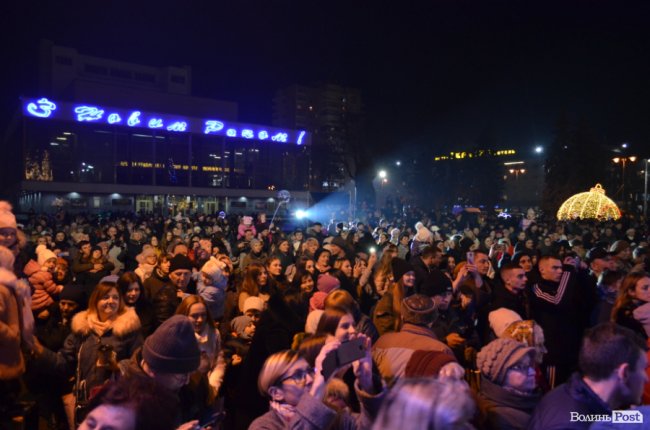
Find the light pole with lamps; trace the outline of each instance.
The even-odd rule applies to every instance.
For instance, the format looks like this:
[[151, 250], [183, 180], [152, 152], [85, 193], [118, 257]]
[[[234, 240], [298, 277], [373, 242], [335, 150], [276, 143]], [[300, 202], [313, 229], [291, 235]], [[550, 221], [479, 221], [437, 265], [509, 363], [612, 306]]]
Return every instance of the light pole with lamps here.
[[625, 194], [625, 177], [626, 165], [628, 161], [635, 162], [637, 157], [635, 156], [631, 156], [627, 157], [615, 157], [611, 160], [616, 164], [621, 163], [622, 171], [621, 186], [619, 190], [623, 197], [624, 206], [625, 206], [627, 210], [627, 197]]
[[521, 168], [519, 169], [509, 169], [509, 173], [513, 175], [515, 175], [515, 178], [517, 181], [519, 174], [524, 174], [526, 171], [526, 169]]

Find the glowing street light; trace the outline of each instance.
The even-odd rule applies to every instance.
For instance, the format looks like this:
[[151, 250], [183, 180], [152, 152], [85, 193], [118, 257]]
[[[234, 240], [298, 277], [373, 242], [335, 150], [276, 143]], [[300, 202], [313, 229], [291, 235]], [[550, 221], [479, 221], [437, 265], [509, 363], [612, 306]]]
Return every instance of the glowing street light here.
[[[622, 170], [621, 181], [620, 191], [623, 197], [623, 201], [626, 209], [627, 207], [627, 197], [625, 193], [625, 178], [626, 180], [625, 174], [626, 166], [627, 162], [635, 162], [637, 158], [636, 156], [631, 156], [627, 157], [615, 157], [611, 159], [615, 164], [621, 163]], [[625, 146], [626, 148], [627, 144], [623, 144]]]
[[395, 163], [397, 167], [401, 166], [401, 161], [397, 160], [399, 161], [395, 161], [397, 162]]
[[535, 153], [540, 154], [543, 152], [544, 148], [541, 146], [536, 146], [535, 149]]
[[526, 169], [522, 168], [518, 169], [509, 169], [509, 173], [515, 176], [515, 179], [518, 179], [518, 177], [520, 174], [524, 174], [526, 171]]
[[378, 176], [382, 179], [386, 179], [387, 175], [387, 172], [385, 170], [381, 170], [378, 172]]

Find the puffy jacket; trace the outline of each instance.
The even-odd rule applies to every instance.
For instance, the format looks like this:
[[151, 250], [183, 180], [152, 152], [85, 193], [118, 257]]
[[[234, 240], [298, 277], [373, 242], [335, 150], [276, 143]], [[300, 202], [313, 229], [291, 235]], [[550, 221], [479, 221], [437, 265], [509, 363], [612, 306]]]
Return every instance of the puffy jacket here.
[[35, 313], [45, 309], [55, 302], [53, 296], [61, 292], [63, 288], [63, 285], [58, 285], [54, 282], [52, 273], [47, 271], [43, 271], [41, 266], [34, 260], [30, 260], [24, 268], [24, 272], [27, 277], [29, 282], [34, 289], [32, 296], [32, 304], [31, 308]]
[[19, 299], [15, 290], [20, 287], [15, 276], [12, 272], [0, 267], [0, 376], [0, 381], [14, 379], [20, 376], [25, 370], [25, 363], [23, 355], [21, 351], [21, 336]]

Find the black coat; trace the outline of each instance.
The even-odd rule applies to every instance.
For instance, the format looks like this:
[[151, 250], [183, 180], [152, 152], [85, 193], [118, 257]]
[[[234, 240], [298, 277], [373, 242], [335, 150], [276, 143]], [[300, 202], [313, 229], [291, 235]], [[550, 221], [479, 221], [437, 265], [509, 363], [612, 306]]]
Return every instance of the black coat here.
[[265, 361], [271, 354], [291, 348], [294, 335], [304, 330], [304, 322], [293, 307], [286, 303], [279, 294], [275, 294], [270, 297], [267, 310], [263, 312], [258, 325], [248, 353], [241, 366], [241, 375], [236, 392], [235, 401], [237, 412], [242, 421], [238, 420], [246, 428], [254, 418], [262, 415], [268, 411], [268, 399], [263, 398], [257, 389], [257, 379]]

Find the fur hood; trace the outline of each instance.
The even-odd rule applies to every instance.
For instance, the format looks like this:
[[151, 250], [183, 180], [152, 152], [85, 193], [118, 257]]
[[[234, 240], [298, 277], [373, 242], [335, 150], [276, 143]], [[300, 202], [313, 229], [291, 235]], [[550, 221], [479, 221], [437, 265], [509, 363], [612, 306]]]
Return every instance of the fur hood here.
[[[132, 308], [125, 308], [125, 312], [118, 316], [112, 326], [112, 333], [119, 337], [123, 337], [139, 330], [141, 327], [140, 321], [134, 309]], [[91, 331], [91, 326], [88, 320], [88, 310], [80, 312], [73, 317], [71, 325], [72, 332], [76, 334], [88, 335]]]

